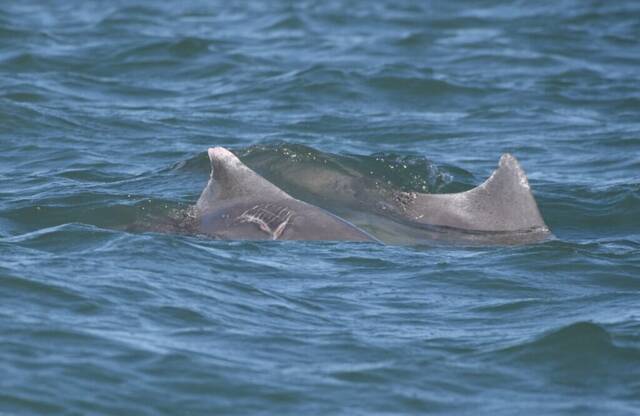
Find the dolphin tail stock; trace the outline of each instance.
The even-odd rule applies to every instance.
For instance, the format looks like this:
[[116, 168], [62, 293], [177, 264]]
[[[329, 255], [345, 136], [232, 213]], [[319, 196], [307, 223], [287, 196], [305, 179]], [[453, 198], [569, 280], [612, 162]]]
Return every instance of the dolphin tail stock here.
[[409, 215], [416, 221], [420, 223], [475, 231], [508, 232], [536, 231], [544, 233], [550, 233], [541, 215], [533, 195], [525, 173], [515, 157], [508, 153], [501, 156], [498, 167], [486, 181], [478, 186], [468, 191], [451, 194], [415, 194]]

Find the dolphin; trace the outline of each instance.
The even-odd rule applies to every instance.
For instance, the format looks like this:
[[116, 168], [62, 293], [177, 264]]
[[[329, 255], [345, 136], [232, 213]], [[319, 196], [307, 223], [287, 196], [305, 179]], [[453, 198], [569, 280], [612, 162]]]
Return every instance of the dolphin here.
[[255, 240], [337, 240], [378, 242], [375, 238], [348, 222], [320, 208], [294, 198], [278, 187], [256, 173], [239, 160], [233, 153], [221, 146], [207, 149], [212, 169], [209, 181], [195, 205], [196, 228], [198, 233], [220, 239]]
[[541, 215], [533, 195], [525, 173], [515, 157], [508, 153], [501, 156], [498, 167], [485, 182], [474, 188], [464, 192], [448, 194], [429, 194], [410, 192], [398, 193], [394, 203], [397, 212], [407, 220], [412, 222], [474, 231], [497, 232], [549, 231]]
[[507, 153], [501, 156], [497, 169], [484, 182], [472, 189], [464, 192], [445, 194], [429, 194], [414, 192], [396, 192], [391, 200], [387, 200], [384, 209], [392, 217], [403, 223], [424, 229], [432, 238], [448, 234], [449, 238], [482, 243], [512, 244], [531, 243], [546, 240], [552, 236], [551, 231], [545, 223], [531, 190], [526, 174], [515, 157]]
[[544, 240], [552, 236], [541, 215], [525, 173], [516, 158], [510, 154], [503, 154], [496, 169], [487, 180], [474, 188], [464, 192], [444, 194], [432, 194], [416, 192], [405, 192], [366, 177], [357, 171], [341, 164], [281, 163], [274, 164], [268, 159], [257, 164], [256, 168], [291, 193], [337, 214], [385, 241], [392, 242], [419, 242], [425, 240], [440, 240], [506, 244], [528, 243]]

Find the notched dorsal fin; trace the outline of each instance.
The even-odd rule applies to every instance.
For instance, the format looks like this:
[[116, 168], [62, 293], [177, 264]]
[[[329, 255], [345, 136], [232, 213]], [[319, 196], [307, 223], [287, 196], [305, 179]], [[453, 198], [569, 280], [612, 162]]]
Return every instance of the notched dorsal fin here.
[[265, 200], [274, 199], [291, 198], [288, 194], [259, 175], [244, 164], [230, 151], [222, 147], [208, 148], [208, 155], [211, 162], [211, 176], [196, 205], [199, 210], [204, 211], [217, 201], [221, 201], [249, 196], [259, 196]]

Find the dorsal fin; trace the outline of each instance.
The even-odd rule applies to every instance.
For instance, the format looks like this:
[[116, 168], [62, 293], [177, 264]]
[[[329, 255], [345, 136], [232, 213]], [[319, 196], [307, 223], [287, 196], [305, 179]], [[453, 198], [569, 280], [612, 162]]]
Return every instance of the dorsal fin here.
[[477, 209], [485, 210], [492, 215], [492, 222], [498, 230], [512, 231], [546, 227], [530, 188], [526, 174], [515, 157], [507, 153], [500, 158], [498, 169], [481, 185], [467, 192], [467, 198], [471, 206]]
[[500, 160], [498, 168], [484, 183], [468, 191], [454, 194], [419, 194], [416, 199], [413, 211], [422, 213], [424, 218], [421, 222], [430, 222], [435, 225], [441, 225], [483, 231], [519, 231], [533, 229], [547, 229], [533, 196], [526, 176], [515, 157], [509, 154], [503, 154]]
[[259, 196], [264, 200], [271, 200], [291, 198], [288, 194], [256, 173], [239, 160], [233, 153], [222, 147], [215, 147], [207, 149], [212, 169], [209, 181], [196, 204], [198, 210], [205, 211], [218, 201], [226, 200], [251, 196]]

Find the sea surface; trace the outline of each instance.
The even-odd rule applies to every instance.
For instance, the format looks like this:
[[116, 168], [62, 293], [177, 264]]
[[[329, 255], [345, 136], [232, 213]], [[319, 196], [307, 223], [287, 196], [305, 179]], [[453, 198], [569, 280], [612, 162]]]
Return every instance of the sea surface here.
[[[58, 1], [6, 0], [0, 7], [0, 415], [365, 415], [424, 414], [459, 415], [640, 415], [640, 1], [473, 1]], [[210, 176], [207, 147], [227, 146], [248, 163], [295, 166], [300, 150], [340, 163], [355, 164], [399, 188], [444, 193], [469, 189], [487, 179], [505, 151], [516, 155], [526, 172], [543, 216], [555, 236], [541, 243], [524, 245], [407, 244], [215, 241], [196, 235], [154, 231], [153, 224], [191, 207]]]

